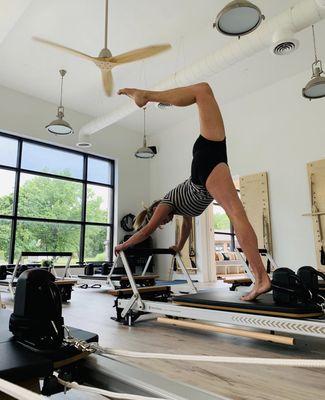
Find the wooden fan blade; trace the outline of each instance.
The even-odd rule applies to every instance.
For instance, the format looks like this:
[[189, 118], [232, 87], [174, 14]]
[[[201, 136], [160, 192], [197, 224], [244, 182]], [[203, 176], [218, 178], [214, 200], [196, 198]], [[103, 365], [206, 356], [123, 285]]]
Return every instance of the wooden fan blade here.
[[110, 70], [106, 70], [102, 69], [101, 71], [102, 77], [103, 86], [106, 94], [108, 95], [106, 96], [110, 96], [112, 95], [113, 87], [113, 78], [112, 73]]
[[37, 41], [42, 43], [64, 51], [69, 52], [69, 53], [87, 60], [94, 61], [94, 57], [92, 57], [88, 55], [78, 51], [64, 46], [41, 38], [35, 37], [33, 37], [33, 40]]
[[165, 44], [161, 45], [154, 45], [141, 48], [124, 53], [110, 58], [111, 59], [107, 60], [113, 63], [120, 64], [132, 62], [150, 57], [165, 51], [171, 48], [171, 44]]

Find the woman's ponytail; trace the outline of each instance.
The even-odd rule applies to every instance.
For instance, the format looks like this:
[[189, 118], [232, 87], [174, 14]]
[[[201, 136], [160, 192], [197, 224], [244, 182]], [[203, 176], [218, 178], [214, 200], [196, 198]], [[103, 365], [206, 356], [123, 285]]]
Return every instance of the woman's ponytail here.
[[144, 207], [144, 211], [143, 209], [135, 218], [133, 224], [134, 229], [137, 231], [144, 227], [150, 220], [154, 213], [155, 208], [160, 204], [161, 200], [155, 200], [148, 208]]
[[144, 224], [144, 222], [146, 218], [147, 214], [147, 209], [145, 209], [138, 213], [134, 220], [133, 225], [134, 228], [137, 232]]

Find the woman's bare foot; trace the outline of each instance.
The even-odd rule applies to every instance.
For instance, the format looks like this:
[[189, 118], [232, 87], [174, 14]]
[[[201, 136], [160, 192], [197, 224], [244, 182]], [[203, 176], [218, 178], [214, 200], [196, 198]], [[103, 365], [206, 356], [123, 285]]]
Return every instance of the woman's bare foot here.
[[248, 301], [252, 301], [262, 294], [267, 292], [271, 290], [271, 282], [268, 276], [267, 275], [259, 284], [257, 280], [252, 290], [247, 294], [241, 297], [241, 300]]
[[123, 88], [118, 91], [118, 95], [125, 95], [133, 99], [137, 106], [141, 108], [145, 106], [148, 102], [148, 100], [146, 96], [146, 92], [143, 90], [132, 88]]

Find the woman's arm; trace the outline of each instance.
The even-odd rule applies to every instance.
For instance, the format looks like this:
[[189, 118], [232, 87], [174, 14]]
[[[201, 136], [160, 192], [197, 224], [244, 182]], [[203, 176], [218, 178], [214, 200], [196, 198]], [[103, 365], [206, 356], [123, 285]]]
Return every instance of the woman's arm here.
[[182, 226], [181, 229], [181, 234], [178, 242], [175, 246], [171, 247], [176, 251], [179, 252], [184, 246], [190, 234], [192, 227], [192, 217], [188, 216], [183, 216]]
[[120, 251], [125, 250], [129, 247], [134, 245], [140, 243], [149, 237], [157, 228], [163, 224], [166, 219], [170, 214], [172, 210], [170, 206], [165, 204], [160, 204], [156, 209], [153, 215], [148, 224], [144, 226], [141, 230], [137, 232], [133, 235], [125, 242], [115, 247], [115, 254], [117, 255]]

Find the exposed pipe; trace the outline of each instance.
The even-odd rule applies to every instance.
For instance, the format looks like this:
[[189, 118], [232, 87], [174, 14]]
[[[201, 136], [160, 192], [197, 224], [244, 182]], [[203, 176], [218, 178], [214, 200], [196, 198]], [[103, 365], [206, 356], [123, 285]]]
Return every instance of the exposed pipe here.
[[[192, 84], [206, 79], [248, 57], [269, 47], [272, 43], [274, 32], [285, 29], [296, 33], [325, 18], [325, 0], [302, 0], [297, 4], [265, 22], [254, 32], [240, 40], [233, 40], [224, 47], [184, 68], [173, 74], [153, 87], [151, 90], [163, 90]], [[137, 110], [138, 108], [133, 102], [121, 107], [120, 107], [106, 115], [97, 118], [91, 121], [82, 127], [79, 132], [79, 138], [81, 142], [89, 142], [90, 136], [95, 133], [117, 122]]]

